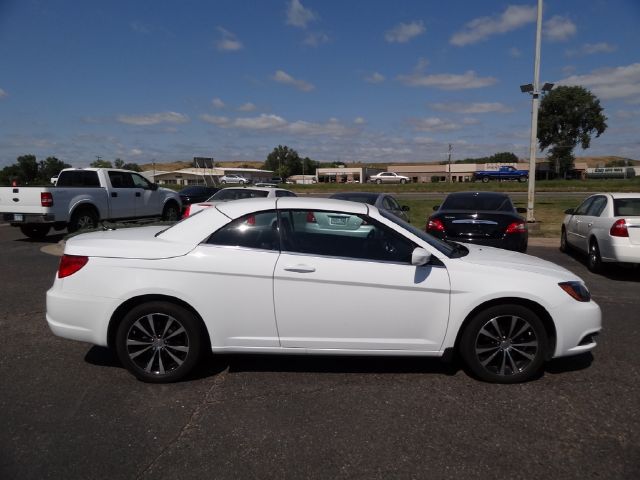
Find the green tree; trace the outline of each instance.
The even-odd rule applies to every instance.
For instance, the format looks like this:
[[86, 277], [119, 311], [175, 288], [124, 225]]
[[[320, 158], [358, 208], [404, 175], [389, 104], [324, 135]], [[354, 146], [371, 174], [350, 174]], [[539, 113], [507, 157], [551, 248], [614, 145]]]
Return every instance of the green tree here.
[[111, 162], [106, 160], [98, 159], [90, 164], [90, 167], [99, 168], [113, 168], [113, 166]]
[[297, 152], [287, 146], [278, 145], [267, 157], [267, 158], [263, 166], [264, 169], [275, 171], [278, 177], [286, 178], [292, 175], [300, 174], [302, 171], [302, 162]]
[[548, 93], [543, 99], [540, 104], [538, 124], [538, 139], [541, 151], [551, 147], [549, 154], [549, 159], [560, 175], [564, 176], [566, 172], [572, 168], [574, 159], [573, 152], [574, 148], [579, 145], [584, 149], [589, 148], [592, 136], [599, 137], [607, 128], [606, 122], [607, 118], [604, 114], [599, 99], [588, 90], [580, 86], [560, 86]]
[[124, 163], [120, 168], [137, 172], [141, 172], [142, 170], [142, 168], [136, 163]]
[[24, 155], [17, 158], [18, 172], [19, 180], [21, 184], [33, 183], [38, 177], [38, 164], [35, 155]]
[[114, 162], [114, 167], [118, 169], [123, 169], [125, 164], [125, 163], [122, 159], [118, 158], [116, 158]]
[[52, 177], [57, 176], [62, 169], [71, 167], [72, 166], [62, 161], [55, 157], [47, 157], [46, 160], [39, 162], [38, 173], [39, 180], [45, 183], [48, 183]]
[[302, 161], [302, 169], [301, 173], [305, 175], [315, 175], [316, 169], [320, 167], [320, 162], [312, 160], [308, 157], [305, 157]]

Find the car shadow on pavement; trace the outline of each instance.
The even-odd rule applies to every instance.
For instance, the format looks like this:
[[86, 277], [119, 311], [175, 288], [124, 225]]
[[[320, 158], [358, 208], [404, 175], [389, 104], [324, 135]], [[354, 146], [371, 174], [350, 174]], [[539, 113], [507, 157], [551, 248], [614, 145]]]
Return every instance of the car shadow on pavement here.
[[558, 358], [547, 362], [545, 369], [545, 373], [558, 374], [579, 371], [589, 368], [594, 360], [593, 354], [590, 351], [579, 355]]
[[[624, 265], [612, 263], [604, 263], [602, 270], [600, 273], [593, 275], [601, 275], [609, 280], [620, 281], [640, 282], [640, 266], [635, 266], [631, 264]], [[581, 264], [586, 266], [587, 262], [587, 255], [575, 250], [569, 250], [566, 254]]]
[[40, 239], [36, 239], [25, 237], [15, 239], [15, 241], [19, 242], [39, 244], [55, 244], [59, 242], [64, 239], [67, 234], [66, 231], [63, 233], [49, 235], [45, 237]]
[[[296, 372], [319, 373], [345, 373], [402, 374], [411, 373], [422, 374], [427, 373], [454, 376], [462, 368], [457, 361], [445, 362], [438, 358], [416, 357], [369, 356], [323, 355], [259, 355], [225, 355], [230, 372]], [[217, 361], [224, 361], [220, 357]]]

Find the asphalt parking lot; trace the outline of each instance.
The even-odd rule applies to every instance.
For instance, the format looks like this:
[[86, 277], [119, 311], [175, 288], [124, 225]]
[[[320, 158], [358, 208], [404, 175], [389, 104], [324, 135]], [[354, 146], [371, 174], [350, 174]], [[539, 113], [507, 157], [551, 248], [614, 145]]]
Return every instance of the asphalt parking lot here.
[[54, 337], [45, 323], [45, 293], [51, 284], [59, 259], [40, 251], [43, 246], [55, 244], [61, 236], [38, 242], [25, 239], [17, 229], [0, 225], [0, 479], [80, 478], [84, 479], [207, 478], [401, 478], [591, 478], [626, 479], [640, 476], [640, 270], [615, 270], [602, 276], [590, 274], [579, 257], [565, 256], [553, 246], [530, 246], [529, 253], [563, 265], [584, 278], [604, 313], [604, 330], [594, 354], [549, 362], [544, 375], [534, 382], [509, 386], [489, 385], [472, 379], [456, 365], [430, 359], [266, 356], [222, 356], [211, 359], [188, 381], [170, 385], [148, 385], [133, 379], [107, 350]]

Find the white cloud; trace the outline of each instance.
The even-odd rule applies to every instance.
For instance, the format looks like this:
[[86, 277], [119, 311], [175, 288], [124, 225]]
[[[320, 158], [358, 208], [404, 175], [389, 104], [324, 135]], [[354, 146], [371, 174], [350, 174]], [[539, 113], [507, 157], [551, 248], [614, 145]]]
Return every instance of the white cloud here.
[[221, 37], [216, 43], [216, 48], [220, 51], [225, 51], [229, 52], [236, 51], [243, 49], [243, 45], [241, 41], [238, 40], [236, 35], [222, 27], [217, 27], [218, 32], [220, 33]]
[[462, 74], [439, 74], [427, 75], [420, 71], [416, 71], [409, 75], [401, 75], [396, 78], [406, 85], [414, 87], [433, 87], [445, 90], [455, 90], [481, 88], [493, 85], [497, 83], [497, 79], [493, 77], [478, 77], [475, 71], [470, 70]]
[[419, 136], [413, 138], [414, 143], [421, 145], [433, 144], [435, 141], [434, 139], [430, 137]]
[[313, 90], [316, 87], [312, 84], [303, 80], [296, 79], [285, 72], [281, 70], [277, 70], [271, 78], [278, 83], [289, 85], [293, 86], [299, 90], [306, 92]]
[[248, 102], [246, 103], [245, 103], [239, 107], [238, 106], [238, 111], [244, 112], [248, 112], [255, 111], [257, 107], [253, 103], [249, 102]]
[[7, 96], [8, 95], [4, 89], [0, 88], [0, 99], [1, 99]]
[[281, 117], [271, 114], [262, 114], [257, 117], [248, 117], [235, 119], [232, 124], [233, 127], [244, 129], [255, 130], [275, 129], [283, 127], [287, 125], [287, 122]]
[[452, 102], [450, 103], [436, 103], [430, 104], [430, 107], [436, 110], [454, 113], [470, 114], [493, 113], [508, 113], [513, 111], [512, 109], [501, 103], [497, 102], [478, 102], [470, 103]]
[[150, 34], [152, 30], [151, 27], [146, 24], [139, 22], [135, 21], [130, 23], [130, 27], [134, 32], [142, 34]]
[[640, 63], [630, 64], [630, 65], [613, 68], [608, 68], [595, 70], [588, 74], [584, 75], [574, 75], [561, 80], [556, 83], [559, 85], [580, 85], [590, 89], [595, 94], [602, 99], [613, 99], [628, 98], [633, 102], [640, 99]]
[[210, 123], [219, 126], [226, 126], [230, 124], [231, 122], [229, 118], [224, 116], [217, 116], [206, 114], [202, 114], [201, 116], [200, 114], [200, 119], [208, 123]]
[[515, 47], [511, 47], [508, 52], [509, 52], [509, 55], [514, 58], [518, 58], [522, 56], [522, 54], [521, 50]]
[[299, 0], [291, 0], [287, 12], [287, 24], [290, 25], [301, 28], [306, 28], [308, 23], [317, 20], [317, 14], [311, 10], [304, 7]]
[[524, 5], [509, 5], [502, 14], [491, 17], [480, 17], [472, 20], [466, 24], [462, 30], [454, 34], [450, 39], [451, 44], [457, 46], [463, 46], [473, 44], [484, 40], [493, 35], [506, 33], [519, 28], [529, 23], [535, 22], [537, 17], [537, 7]]
[[129, 153], [133, 156], [139, 156], [143, 154], [144, 153], [143, 150], [136, 148], [132, 148]]
[[410, 122], [414, 127], [415, 130], [420, 131], [434, 132], [441, 131], [448, 131], [455, 130], [460, 128], [460, 126], [448, 120], [443, 120], [437, 117], [431, 117], [427, 118], [419, 119], [414, 119]]
[[353, 122], [354, 124], [358, 125], [362, 125], [366, 124], [366, 122], [364, 118], [362, 117], [356, 117]]
[[377, 72], [372, 73], [372, 74], [365, 77], [365, 81], [369, 83], [376, 84], [381, 83], [385, 81], [385, 77], [381, 74]]
[[313, 47], [317, 47], [323, 44], [328, 43], [330, 39], [328, 35], [322, 32], [311, 32], [304, 38], [303, 44], [309, 46]]
[[159, 113], [155, 113], [143, 115], [120, 115], [116, 118], [118, 122], [130, 125], [145, 126], [156, 125], [165, 123], [176, 124], [180, 124], [189, 122], [189, 116], [175, 112], [161, 112]]
[[214, 108], [221, 109], [225, 108], [226, 106], [224, 102], [219, 98], [213, 98], [211, 102]]
[[[204, 122], [212, 124], [222, 128], [227, 128], [257, 131], [273, 131], [286, 133], [294, 135], [311, 136], [317, 135], [338, 136], [343, 136], [357, 131], [345, 125], [335, 118], [331, 118], [327, 122], [321, 123], [308, 122], [300, 120], [293, 122], [289, 122], [282, 117], [275, 115], [262, 114], [256, 117], [244, 117], [233, 119], [204, 114], [199, 117]], [[354, 123], [359, 124], [356, 120]]]
[[611, 53], [617, 50], [617, 46], [604, 42], [598, 42], [600, 43], [591, 44], [589, 43], [582, 45], [580, 49], [574, 50], [576, 49], [567, 50], [566, 53], [569, 56], [591, 55], [595, 54], [606, 53]]
[[388, 43], [405, 43], [422, 34], [426, 31], [422, 21], [413, 21], [409, 23], [400, 23], [385, 33], [385, 38]]
[[577, 27], [570, 19], [556, 15], [544, 23], [544, 29], [543, 31], [546, 38], [551, 41], [562, 41], [566, 40], [577, 33]]
[[481, 123], [477, 118], [471, 117], [467, 117], [463, 119], [462, 122], [465, 125], [477, 125]]

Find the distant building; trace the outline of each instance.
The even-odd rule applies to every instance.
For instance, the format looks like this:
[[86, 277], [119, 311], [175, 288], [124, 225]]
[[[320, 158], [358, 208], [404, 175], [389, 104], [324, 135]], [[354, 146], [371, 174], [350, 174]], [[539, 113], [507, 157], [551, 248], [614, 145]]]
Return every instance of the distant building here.
[[153, 178], [153, 181], [161, 185], [175, 185], [179, 186], [198, 185], [218, 185], [220, 177], [231, 173], [241, 175], [253, 183], [264, 182], [270, 180], [273, 175], [274, 171], [251, 168], [242, 168], [238, 167], [228, 168], [219, 167], [209, 168], [192, 168], [194, 167], [166, 172], [155, 171], [155, 175], [150, 171], [145, 172], [145, 176]]

